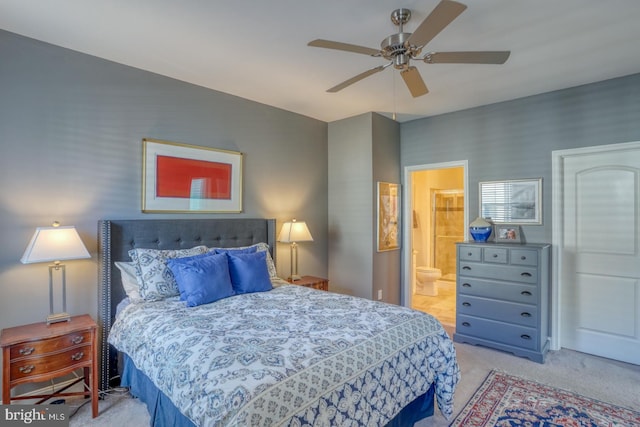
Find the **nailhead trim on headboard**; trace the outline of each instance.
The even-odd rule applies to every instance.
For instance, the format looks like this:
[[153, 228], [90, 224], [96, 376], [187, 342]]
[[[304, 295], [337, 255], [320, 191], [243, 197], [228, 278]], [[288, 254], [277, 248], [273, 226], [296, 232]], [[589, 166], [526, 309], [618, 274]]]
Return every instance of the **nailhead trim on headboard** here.
[[98, 224], [99, 270], [98, 296], [99, 304], [98, 310], [100, 333], [100, 390], [104, 391], [110, 388], [112, 380], [118, 375], [117, 362], [117, 353], [108, 343], [108, 336], [115, 314], [116, 306], [125, 295], [120, 282], [120, 273], [112, 264], [116, 261], [129, 261], [128, 250], [134, 248], [183, 249], [201, 245], [212, 247], [231, 247], [244, 246], [262, 242], [266, 242], [269, 246], [272, 257], [276, 261], [275, 245], [276, 241], [275, 219], [252, 219], [234, 218], [232, 219], [180, 219], [158, 220], [100, 220]]

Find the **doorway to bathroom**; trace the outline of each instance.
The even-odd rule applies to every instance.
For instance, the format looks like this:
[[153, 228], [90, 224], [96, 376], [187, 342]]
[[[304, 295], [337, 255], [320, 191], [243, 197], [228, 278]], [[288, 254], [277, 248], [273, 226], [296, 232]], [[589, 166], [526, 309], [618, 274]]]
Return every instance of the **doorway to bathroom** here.
[[403, 286], [404, 304], [409, 307], [432, 314], [446, 326], [455, 327], [456, 281], [456, 242], [463, 241], [468, 220], [466, 189], [466, 161], [407, 167], [405, 171], [405, 220], [404, 235], [407, 249], [404, 253], [405, 277]]

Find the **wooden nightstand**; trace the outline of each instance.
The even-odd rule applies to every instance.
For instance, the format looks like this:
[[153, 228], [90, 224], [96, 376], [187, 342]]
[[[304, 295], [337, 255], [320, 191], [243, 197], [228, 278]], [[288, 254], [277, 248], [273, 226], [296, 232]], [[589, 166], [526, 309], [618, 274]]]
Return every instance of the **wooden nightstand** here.
[[[44, 322], [3, 329], [0, 339], [3, 354], [2, 403], [6, 405], [11, 403], [11, 389], [19, 384], [45, 381], [68, 374], [77, 369], [83, 368], [85, 376], [51, 395], [43, 395], [14, 397], [13, 400], [26, 399], [40, 399], [39, 404], [54, 396], [62, 396], [83, 395], [92, 399], [92, 417], [98, 416], [98, 380], [97, 357], [97, 324], [89, 315], [73, 316], [70, 321], [48, 325]], [[84, 379], [85, 391], [79, 392], [64, 392], [68, 387]]]
[[311, 276], [302, 276], [300, 280], [293, 281], [289, 278], [288, 282], [293, 284], [312, 288], [325, 291], [328, 291], [328, 286], [329, 280], [323, 278]]

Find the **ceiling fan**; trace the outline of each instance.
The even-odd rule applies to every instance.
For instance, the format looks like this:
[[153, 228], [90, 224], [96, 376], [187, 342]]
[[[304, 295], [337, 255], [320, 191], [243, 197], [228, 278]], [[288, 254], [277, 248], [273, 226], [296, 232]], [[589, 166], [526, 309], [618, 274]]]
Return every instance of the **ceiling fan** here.
[[413, 33], [405, 33], [402, 26], [410, 20], [411, 11], [405, 8], [395, 9], [391, 15], [391, 21], [400, 28], [398, 33], [392, 34], [382, 41], [380, 50], [352, 44], [320, 39], [309, 42], [308, 46], [339, 50], [368, 55], [375, 57], [381, 57], [392, 62], [371, 69], [357, 75], [327, 90], [327, 92], [335, 93], [365, 78], [381, 71], [392, 65], [397, 69], [401, 70], [400, 74], [413, 97], [419, 97], [429, 92], [417, 68], [410, 64], [410, 60], [419, 60], [429, 64], [446, 63], [489, 64], [503, 64], [509, 57], [511, 51], [470, 51], [448, 52], [429, 52], [421, 57], [422, 48], [465, 10], [467, 6], [461, 3], [450, 0], [442, 0], [435, 8], [422, 22]]

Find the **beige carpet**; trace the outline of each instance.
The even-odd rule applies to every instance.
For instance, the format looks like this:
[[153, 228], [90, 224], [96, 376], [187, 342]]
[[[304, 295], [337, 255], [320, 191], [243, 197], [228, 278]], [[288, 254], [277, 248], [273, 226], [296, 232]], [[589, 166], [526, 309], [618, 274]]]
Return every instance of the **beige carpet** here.
[[[515, 375], [575, 392], [596, 399], [633, 409], [640, 408], [640, 366], [622, 363], [567, 350], [548, 353], [546, 364], [540, 364], [499, 351], [463, 344], [456, 344], [457, 354], [463, 377], [456, 390], [454, 416], [461, 410], [493, 368]], [[90, 403], [80, 407], [71, 419], [70, 426], [80, 427], [89, 426], [125, 426], [129, 427], [148, 426], [149, 418], [145, 405], [135, 399], [114, 395], [100, 401], [100, 416], [92, 420]], [[436, 411], [434, 417], [418, 422], [415, 427], [446, 427], [450, 424]]]

